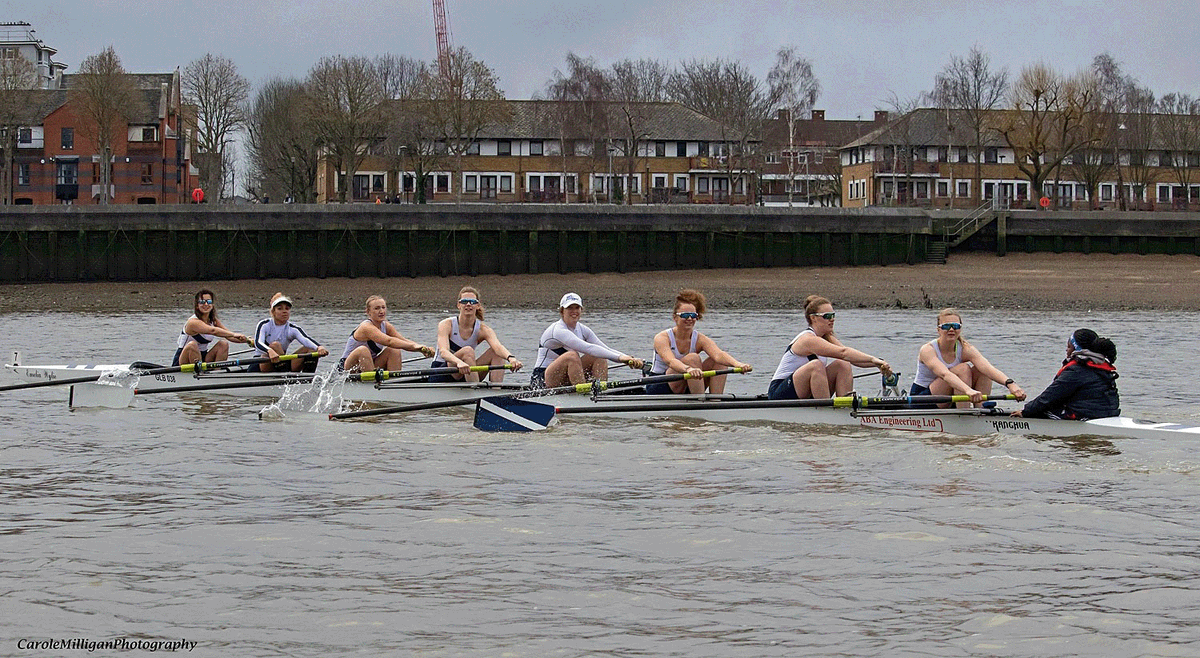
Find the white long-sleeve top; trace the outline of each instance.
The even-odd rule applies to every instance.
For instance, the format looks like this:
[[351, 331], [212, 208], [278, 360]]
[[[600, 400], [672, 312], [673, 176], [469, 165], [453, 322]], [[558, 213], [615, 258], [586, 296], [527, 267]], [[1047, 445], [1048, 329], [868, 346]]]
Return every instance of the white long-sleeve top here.
[[539, 349], [534, 368], [545, 368], [559, 356], [569, 350], [613, 361], [619, 361], [621, 353], [611, 349], [601, 341], [592, 330], [582, 323], [576, 323], [574, 330], [570, 329], [562, 319], [548, 326], [543, 333], [539, 342]]

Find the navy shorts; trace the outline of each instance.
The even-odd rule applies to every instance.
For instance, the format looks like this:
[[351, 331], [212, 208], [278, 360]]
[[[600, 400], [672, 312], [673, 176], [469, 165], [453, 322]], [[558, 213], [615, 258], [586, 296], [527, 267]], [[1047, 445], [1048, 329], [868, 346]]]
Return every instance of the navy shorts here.
[[768, 391], [768, 399], [777, 400], [799, 399], [795, 390], [793, 380], [790, 376], [783, 379], [771, 380]]
[[645, 394], [650, 395], [667, 395], [674, 394], [670, 387], [670, 382], [658, 382], [645, 385]]
[[[183, 348], [178, 348], [172, 359], [171, 366], [176, 367], [180, 365], [179, 360], [183, 350]], [[200, 352], [201, 358], [201, 362], [205, 360], [207, 354], [207, 350], [205, 350]]]
[[[931, 390], [927, 387], [919, 385], [914, 382], [910, 387], [909, 396], [925, 396], [932, 395]], [[910, 408], [921, 409], [930, 409], [937, 408], [937, 404], [920, 403], [922, 404], [909, 404]]]

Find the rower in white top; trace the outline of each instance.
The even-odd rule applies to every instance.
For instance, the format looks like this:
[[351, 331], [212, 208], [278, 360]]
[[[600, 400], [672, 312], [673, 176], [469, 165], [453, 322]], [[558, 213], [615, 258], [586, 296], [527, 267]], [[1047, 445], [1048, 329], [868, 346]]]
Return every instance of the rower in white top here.
[[297, 325], [290, 322], [292, 301], [281, 292], [277, 292], [272, 297], [270, 303], [270, 316], [258, 322], [254, 336], [255, 356], [271, 358], [271, 364], [252, 364], [246, 369], [252, 372], [285, 370], [315, 372], [317, 361], [311, 357], [283, 362], [278, 358], [287, 353], [292, 342], [297, 342], [301, 345], [297, 350], [296, 354], [306, 354], [315, 353], [317, 358], [327, 356], [329, 351], [310, 337]]
[[592, 330], [579, 321], [583, 310], [581, 296], [570, 291], [561, 298], [558, 308], [560, 319], [548, 327], [541, 336], [537, 358], [531, 378], [532, 385], [537, 388], [579, 384], [587, 380], [608, 381], [608, 361], [620, 362], [634, 369], [642, 369], [643, 360], [611, 349], [600, 340]]

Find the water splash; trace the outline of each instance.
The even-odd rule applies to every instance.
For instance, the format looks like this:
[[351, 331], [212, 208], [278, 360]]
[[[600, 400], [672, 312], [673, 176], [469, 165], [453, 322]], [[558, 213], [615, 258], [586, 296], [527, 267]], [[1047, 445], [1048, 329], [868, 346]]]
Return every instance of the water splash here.
[[314, 375], [312, 382], [287, 385], [279, 400], [263, 408], [259, 413], [260, 420], [281, 420], [287, 417], [287, 412], [327, 414], [340, 412], [345, 402], [343, 395], [345, 380], [343, 373], [335, 370], [328, 373]]

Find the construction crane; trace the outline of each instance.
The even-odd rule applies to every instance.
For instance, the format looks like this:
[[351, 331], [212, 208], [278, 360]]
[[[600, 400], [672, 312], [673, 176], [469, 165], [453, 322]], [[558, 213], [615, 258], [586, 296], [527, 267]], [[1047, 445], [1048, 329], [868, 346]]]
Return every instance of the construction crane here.
[[434, 13], [435, 33], [437, 43], [439, 74], [445, 78], [449, 73], [450, 59], [449, 31], [445, 9], [444, 0], [432, 0]]

